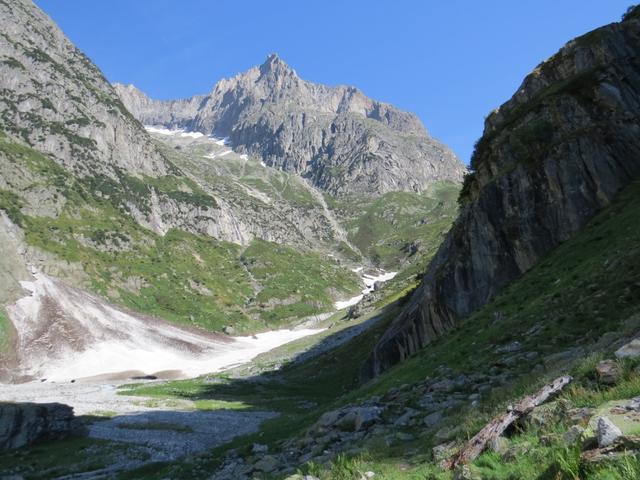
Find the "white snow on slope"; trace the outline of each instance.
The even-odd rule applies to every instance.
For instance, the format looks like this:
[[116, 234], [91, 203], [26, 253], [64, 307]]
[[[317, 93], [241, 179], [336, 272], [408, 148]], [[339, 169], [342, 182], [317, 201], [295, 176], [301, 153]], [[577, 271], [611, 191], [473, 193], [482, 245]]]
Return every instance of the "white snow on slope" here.
[[[362, 279], [366, 287], [361, 294], [346, 300], [335, 302], [334, 306], [337, 310], [341, 310], [357, 304], [362, 300], [365, 295], [373, 291], [375, 283], [379, 281], [384, 282], [390, 280], [396, 276], [398, 272], [389, 272], [381, 271], [380, 275], [374, 276], [366, 274], [362, 275]], [[354, 273], [358, 273], [362, 271], [364, 267], [359, 267], [352, 270]]]
[[183, 129], [177, 129], [173, 130], [160, 126], [153, 126], [145, 125], [144, 127], [148, 132], [153, 133], [165, 135], [174, 135], [183, 137], [196, 138], [200, 138], [205, 136], [202, 132], [188, 132]]
[[212, 152], [205, 155], [204, 154], [204, 158], [213, 159], [220, 158], [232, 153], [234, 152], [231, 150], [226, 150], [222, 152]]
[[18, 334], [19, 374], [56, 381], [68, 380], [127, 371], [137, 371], [147, 375], [165, 371], [180, 371], [179, 376], [191, 377], [247, 362], [259, 354], [299, 338], [320, 332], [318, 329], [280, 330], [258, 334], [254, 337], [229, 337], [183, 328], [155, 319], [127, 312], [105, 303], [97, 297], [68, 286], [41, 273], [36, 273], [34, 281], [21, 283], [31, 294], [17, 301], [7, 309]]

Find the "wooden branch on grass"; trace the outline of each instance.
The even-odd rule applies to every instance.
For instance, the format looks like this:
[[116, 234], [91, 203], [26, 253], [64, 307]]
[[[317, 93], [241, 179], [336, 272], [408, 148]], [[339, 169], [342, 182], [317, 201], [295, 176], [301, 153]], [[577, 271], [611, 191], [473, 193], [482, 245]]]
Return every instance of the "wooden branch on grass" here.
[[534, 395], [524, 397], [514, 408], [509, 411], [494, 418], [470, 440], [468, 441], [460, 451], [448, 459], [444, 460], [440, 465], [446, 469], [452, 469], [460, 465], [469, 463], [484, 451], [489, 442], [503, 434], [506, 429], [517, 420], [530, 413], [533, 409], [546, 401], [561, 390], [573, 380], [571, 376], [562, 376], [545, 386]]

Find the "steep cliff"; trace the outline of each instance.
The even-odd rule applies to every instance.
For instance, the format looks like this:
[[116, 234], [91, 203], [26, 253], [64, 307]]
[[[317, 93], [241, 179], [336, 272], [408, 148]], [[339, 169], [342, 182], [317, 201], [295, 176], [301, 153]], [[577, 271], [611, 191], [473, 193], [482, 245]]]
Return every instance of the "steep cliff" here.
[[371, 100], [355, 87], [330, 87], [305, 81], [276, 55], [270, 55], [264, 63], [232, 78], [219, 81], [210, 94], [185, 100], [167, 101], [152, 100], [133, 86], [115, 85], [126, 107], [144, 124], [186, 129], [228, 138], [236, 150], [261, 158], [265, 164], [306, 177], [316, 186], [332, 194], [355, 193], [379, 194], [391, 191], [422, 191], [435, 182], [445, 180], [460, 181], [465, 168], [448, 148], [429, 136], [417, 117], [387, 104]]
[[552, 57], [538, 66], [525, 80], [513, 97], [487, 118], [483, 135], [477, 144], [472, 161], [473, 173], [467, 176], [460, 198], [462, 210], [409, 304], [381, 338], [363, 368], [363, 378], [370, 378], [421, 349], [452, 328], [458, 321], [489, 301], [507, 285], [527, 271], [556, 246], [573, 235], [596, 213], [610, 202], [617, 192], [640, 174], [640, 20], [638, 8], [627, 14], [624, 21], [600, 28], [570, 42]]
[[80, 175], [104, 174], [115, 178], [118, 169], [134, 174], [143, 174], [156, 177], [167, 173], [168, 166], [142, 127], [125, 108], [112, 87], [91, 61], [69, 41], [54, 23], [28, 0], [2, 0], [0, 4], [0, 115], [2, 130], [14, 139], [22, 141], [52, 157], [60, 164]]

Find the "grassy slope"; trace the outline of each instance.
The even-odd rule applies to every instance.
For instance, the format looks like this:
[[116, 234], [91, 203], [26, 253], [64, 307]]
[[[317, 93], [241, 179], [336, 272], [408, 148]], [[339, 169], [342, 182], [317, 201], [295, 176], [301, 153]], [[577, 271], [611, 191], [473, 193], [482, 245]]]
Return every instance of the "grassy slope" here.
[[351, 272], [333, 262], [328, 261], [319, 253], [309, 251], [304, 256], [295, 248], [255, 239], [242, 255], [242, 260], [247, 269], [262, 287], [255, 299], [258, 304], [264, 306], [260, 310], [260, 317], [270, 324], [282, 319], [296, 319], [333, 310], [333, 298], [332, 291], [344, 298], [358, 290], [360, 284]]
[[[206, 381], [173, 382], [139, 392], [193, 399], [212, 398], [246, 402], [254, 406], [282, 411], [286, 416], [266, 422], [260, 434], [234, 441], [231, 446], [248, 450], [254, 441], [272, 442], [302, 431], [324, 411], [387, 392], [390, 388], [421, 381], [435, 374], [439, 366], [446, 365], [456, 373], [485, 372], [492, 367], [512, 379], [507, 385], [494, 389], [482, 399], [479, 406], [457, 412], [448, 420], [461, 440], [474, 433], [493, 415], [522, 394], [531, 391], [558, 373], [572, 371], [578, 374], [577, 387], [566, 395], [578, 404], [589, 401], [594, 404], [614, 398], [640, 395], [640, 378], [634, 373], [620, 386], [606, 391], [588, 381], [588, 376], [579, 374], [584, 370], [584, 358], [591, 351], [605, 353], [612, 338], [628, 335], [639, 328], [640, 302], [640, 183], [635, 183], [622, 192], [614, 204], [599, 214], [578, 236], [562, 245], [531, 271], [508, 288], [491, 303], [461, 323], [458, 328], [414, 357], [390, 370], [375, 381], [359, 387], [357, 383], [358, 368], [377, 338], [401, 307], [396, 303], [387, 307], [384, 320], [374, 329], [328, 354], [303, 363], [285, 366], [280, 372], [264, 376], [267, 381], [261, 383], [227, 380], [217, 384]], [[383, 479], [444, 477], [431, 462], [429, 452], [435, 442], [430, 434], [420, 436], [421, 432], [415, 432], [418, 439], [399, 448], [369, 446], [369, 454], [352, 461], [341, 460], [345, 467], [384, 473]], [[560, 472], [558, 478], [572, 478], [564, 474], [557, 457], [565, 451], [557, 442], [543, 447], [537, 442], [531, 453], [503, 468], [498, 466], [494, 454], [486, 454], [476, 462], [487, 478], [520, 478], [537, 465], [541, 474], [547, 468], [549, 475]], [[164, 475], [188, 478], [192, 468], [204, 465], [213, 469], [221, 449], [205, 457], [147, 472], [145, 478], [160, 478]], [[538, 351], [538, 360], [507, 365], [495, 347], [516, 340], [523, 342], [526, 351]], [[583, 347], [584, 351], [548, 362], [543, 359], [558, 352], [571, 352], [574, 347]], [[511, 441], [516, 444], [536, 435], [530, 432]], [[408, 459], [403, 455], [411, 450], [415, 451]]]
[[327, 202], [338, 214], [342, 219], [350, 240], [366, 256], [371, 259], [373, 263], [390, 270], [418, 263], [416, 271], [425, 266], [426, 259], [432, 255], [441, 243], [443, 234], [448, 230], [456, 214], [457, 208], [456, 198], [460, 187], [456, 184], [443, 182], [434, 185], [426, 193], [392, 192], [372, 200], [351, 196], [336, 198], [327, 197]]
[[10, 323], [4, 310], [0, 308], [0, 359], [3, 353], [7, 353], [11, 346], [11, 342], [12, 328]]
[[[127, 202], [135, 203], [143, 210], [145, 205], [143, 193], [151, 189], [193, 204], [212, 205], [213, 200], [188, 179], [177, 174], [159, 178], [142, 180], [124, 176], [118, 182], [108, 179], [92, 178], [78, 181], [47, 157], [33, 150], [0, 137], [0, 153], [6, 160], [8, 167], [31, 176], [31, 183], [25, 189], [48, 189], [66, 200], [63, 210], [57, 218], [29, 216], [23, 213], [26, 201], [20, 197], [20, 188], [0, 190], [0, 206], [15, 222], [23, 227], [28, 244], [52, 253], [61, 261], [76, 262], [82, 265], [90, 281], [89, 288], [116, 302], [140, 312], [154, 315], [172, 321], [215, 330], [231, 323], [241, 330], [251, 331], [270, 327], [264, 322], [281, 323], [293, 315], [315, 313], [322, 307], [327, 308], [337, 293], [343, 295], [355, 292], [360, 288], [356, 277], [349, 271], [339, 267], [335, 261], [305, 250], [289, 249], [285, 251], [274, 243], [260, 242], [249, 247], [248, 251], [254, 265], [268, 265], [256, 273], [261, 299], [268, 301], [271, 291], [278, 299], [283, 297], [282, 287], [279, 292], [275, 281], [291, 287], [297, 283], [303, 294], [295, 305], [288, 308], [264, 310], [249, 301], [255, 296], [254, 281], [243, 265], [241, 248], [233, 244], [175, 230], [170, 231], [163, 237], [141, 227], [134, 221], [123, 206]], [[308, 282], [301, 272], [319, 273], [320, 280]], [[276, 272], [267, 268], [272, 262], [289, 267]]]

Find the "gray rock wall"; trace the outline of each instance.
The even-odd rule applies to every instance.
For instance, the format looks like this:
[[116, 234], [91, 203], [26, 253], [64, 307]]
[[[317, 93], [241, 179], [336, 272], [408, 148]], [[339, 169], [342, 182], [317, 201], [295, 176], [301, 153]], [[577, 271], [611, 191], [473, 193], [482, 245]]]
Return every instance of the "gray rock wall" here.
[[630, 19], [594, 31], [571, 42], [527, 77], [513, 98], [488, 117], [471, 165], [478, 171], [465, 183], [465, 205], [409, 304], [379, 341], [362, 371], [363, 379], [370, 378], [421, 349], [446, 332], [459, 320], [487, 303], [506, 286], [536, 264], [545, 254], [579, 230], [625, 186], [640, 174], [640, 20]]
[[83, 433], [81, 427], [74, 415], [72, 407], [58, 403], [39, 404], [33, 403], [0, 403], [0, 451], [8, 450], [27, 446], [37, 442], [64, 439], [73, 434]]

